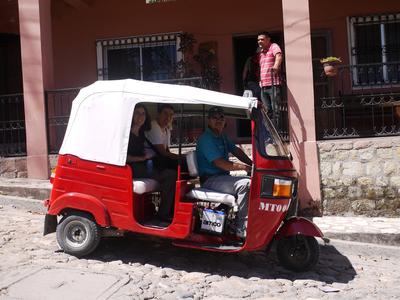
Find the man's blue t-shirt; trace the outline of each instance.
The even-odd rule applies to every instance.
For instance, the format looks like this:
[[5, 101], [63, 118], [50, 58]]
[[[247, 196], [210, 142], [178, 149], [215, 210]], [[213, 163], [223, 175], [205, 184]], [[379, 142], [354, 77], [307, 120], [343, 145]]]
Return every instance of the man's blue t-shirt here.
[[236, 147], [228, 138], [224, 133], [218, 136], [213, 133], [208, 127], [205, 132], [201, 135], [198, 141], [196, 149], [198, 167], [200, 176], [207, 175], [220, 175], [229, 174], [229, 171], [222, 170], [214, 165], [213, 161], [219, 158], [222, 158], [228, 160], [230, 152], [231, 154]]

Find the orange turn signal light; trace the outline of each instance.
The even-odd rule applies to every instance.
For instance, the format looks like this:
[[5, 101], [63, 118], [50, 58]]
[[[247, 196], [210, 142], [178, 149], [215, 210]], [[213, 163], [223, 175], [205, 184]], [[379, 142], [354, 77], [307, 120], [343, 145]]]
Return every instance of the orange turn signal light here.
[[292, 185], [292, 181], [290, 180], [280, 179], [276, 178], [274, 179], [273, 192], [273, 196], [276, 197], [280, 197], [289, 198], [291, 197]]
[[52, 169], [51, 172], [50, 179], [50, 183], [53, 183], [54, 179], [55, 179], [56, 167]]

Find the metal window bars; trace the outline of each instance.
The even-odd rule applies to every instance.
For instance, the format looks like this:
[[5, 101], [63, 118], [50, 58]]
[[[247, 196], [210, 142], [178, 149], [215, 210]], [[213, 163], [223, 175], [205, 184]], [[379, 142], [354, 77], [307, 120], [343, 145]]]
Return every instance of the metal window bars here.
[[[317, 138], [320, 140], [361, 137], [395, 136], [400, 135], [400, 62], [392, 62], [390, 63], [381, 63], [339, 66], [338, 76], [331, 78], [324, 78], [327, 84], [323, 89], [316, 89], [315, 97], [316, 123]], [[388, 76], [385, 78], [382, 72], [386, 68]], [[313, 71], [321, 73], [322, 69]]]
[[0, 156], [4, 157], [13, 156], [21, 156], [26, 155], [26, 141], [25, 126], [24, 103], [23, 94], [8, 94], [6, 95], [0, 95]]

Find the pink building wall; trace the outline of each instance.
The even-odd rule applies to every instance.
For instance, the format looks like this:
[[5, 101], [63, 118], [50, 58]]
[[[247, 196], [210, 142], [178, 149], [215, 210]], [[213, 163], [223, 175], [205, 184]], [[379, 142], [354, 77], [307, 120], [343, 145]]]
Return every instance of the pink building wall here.
[[27, 165], [28, 175], [33, 178], [43, 179], [47, 179], [49, 175], [49, 170], [46, 127], [45, 98], [44, 91], [53, 87], [52, 42], [51, 35], [50, 0], [19, 0], [19, 17], [21, 48], [21, 53], [24, 99], [25, 123], [27, 150]]
[[[144, 1], [127, 2], [119, 1], [109, 2], [104, 0], [95, 2], [85, 9], [75, 9], [58, 6], [53, 6], [53, 15], [60, 16], [53, 19], [53, 27], [56, 79], [58, 87], [69, 87], [85, 85], [97, 79], [95, 41], [99, 39], [182, 31], [192, 33], [198, 42], [215, 41], [218, 45], [218, 62], [220, 74], [222, 78], [221, 91], [235, 93], [235, 62], [233, 44], [233, 36], [250, 35], [263, 30], [285, 33], [285, 44], [287, 65], [291, 145], [296, 166], [300, 174], [300, 187], [299, 191], [303, 206], [313, 206], [321, 200], [319, 177], [319, 171], [315, 132], [314, 110], [311, 104], [314, 100], [312, 78], [310, 26], [312, 31], [327, 30], [332, 34], [332, 53], [343, 58], [345, 63], [349, 63], [348, 54], [347, 17], [351, 16], [385, 12], [400, 9], [400, 4], [390, 0], [371, 3], [366, 8], [365, 1], [332, 1], [302, 0], [295, 3], [285, 0], [266, 1], [254, 0], [235, 2], [224, 0], [216, 1], [208, 0], [200, 1], [194, 0], [178, 1], [152, 5], [146, 5]], [[282, 2], [286, 11], [282, 14]], [[309, 2], [310, 10], [306, 9]]]
[[[268, 10], [264, 0], [238, 1], [232, 6], [232, 1], [217, 1], [207, 0], [203, 1], [189, 0], [164, 3], [160, 4], [146, 5], [144, 1], [108, 1], [100, 0], [94, 2], [89, 8], [76, 10], [61, 4], [53, 5], [53, 31], [55, 62], [55, 76], [58, 87], [71, 87], [84, 85], [96, 80], [96, 63], [95, 40], [98, 39], [149, 34], [168, 32], [184, 31], [194, 34], [198, 44], [205, 41], [218, 41], [218, 57], [220, 73], [223, 79], [222, 90], [233, 92], [234, 86], [232, 35], [239, 34], [256, 34], [259, 30], [282, 31], [282, 10], [280, 0], [272, 2]], [[257, 7], [264, 7], [264, 9], [251, 9]]]
[[301, 208], [310, 210], [310, 213], [314, 215], [318, 214], [321, 197], [319, 180], [314, 179], [320, 177], [319, 171], [315, 129], [314, 105], [307, 105], [313, 102], [314, 96], [311, 48], [310, 17], [309, 10], [307, 6], [308, 0], [297, 0], [295, 3], [290, 0], [282, 0], [283, 5], [284, 23], [286, 58], [287, 85], [290, 143], [291, 152], [293, 156], [293, 162], [299, 175], [299, 196]]
[[[119, 0], [111, 1], [103, 0], [89, 1], [89, 5], [76, 8], [67, 5], [62, 1], [52, 0], [52, 32], [55, 75], [54, 73], [55, 88], [83, 86], [97, 80], [95, 41], [97, 39], [178, 31], [186, 31], [194, 34], [198, 43], [212, 40], [218, 42], [220, 74], [223, 78], [222, 91], [234, 92], [234, 76], [233, 71], [234, 61], [232, 43], [232, 36], [254, 34], [262, 30], [274, 32], [283, 32], [282, 5], [280, 0], [259, 0], [237, 1], [222, 0], [216, 1], [180, 0], [158, 4], [146, 5], [145, 0], [129, 1]], [[367, 3], [363, 0], [328, 0], [324, 1], [309, 0], [311, 30], [327, 30], [331, 32], [332, 40], [332, 53], [343, 58], [344, 63], [348, 63], [347, 23], [346, 18], [353, 15], [365, 15], [400, 11], [400, 0], [390, 0], [372, 1]], [[1, 14], [0, 33], [19, 33], [18, 0], [0, 3]]]
[[[187, 0], [148, 5], [144, 1], [129, 1], [117, 0], [113, 1], [97, 0], [88, 6], [77, 9], [66, 5], [61, 1], [53, 1], [52, 6], [55, 79], [58, 88], [82, 86], [97, 80], [96, 67], [95, 39], [99, 39], [180, 31], [184, 31], [194, 34], [199, 43], [206, 41], [218, 41], [218, 57], [220, 73], [223, 79], [221, 87], [223, 91], [234, 92], [234, 62], [232, 42], [232, 36], [254, 34], [262, 30], [267, 30], [273, 32], [283, 32], [282, 5], [281, 0], [268, 1], [262, 0], [234, 1], [224, 0], [215, 1], [211, 0]], [[400, 1], [394, 0], [370, 1], [367, 6], [364, 0], [347, 0], [327, 1], [309, 0], [311, 30], [327, 29], [332, 33], [332, 53], [343, 58], [344, 63], [348, 63], [347, 24], [346, 17], [354, 15], [362, 15], [400, 11]]]
[[[347, 18], [349, 16], [400, 11], [400, 2], [396, 0], [384, 0], [377, 2], [367, 2], [360, 0], [347, 1], [343, 0], [331, 1], [301, 0], [301, 4], [294, 4], [287, 0], [254, 0], [244, 1], [180, 0], [160, 4], [146, 5], [144, 0], [129, 1], [117, 0], [113, 1], [98, 0], [83, 2], [77, 1], [79, 7], [72, 7], [61, 1], [51, 1], [51, 17], [47, 11], [41, 16], [42, 26], [42, 56], [44, 69], [42, 87], [47, 88], [52, 87], [59, 88], [84, 86], [91, 83], [97, 79], [96, 55], [95, 41], [99, 39], [182, 31], [193, 33], [198, 42], [216, 41], [218, 45], [218, 66], [222, 78], [221, 91], [235, 92], [235, 65], [232, 40], [234, 36], [252, 35], [262, 30], [283, 33], [282, 2], [286, 4], [285, 21], [285, 32], [297, 33], [295, 27], [303, 23], [307, 26], [299, 30], [304, 34], [298, 36], [299, 41], [284, 37], [288, 51], [286, 58], [292, 65], [288, 67], [288, 87], [292, 94], [289, 105], [295, 105], [300, 108], [300, 115], [306, 118], [305, 135], [296, 134], [296, 123], [291, 124], [292, 128], [291, 138], [297, 138], [303, 148], [299, 152], [298, 161], [309, 161], [300, 166], [316, 168], [317, 158], [315, 148], [314, 123], [306, 121], [311, 119], [309, 109], [301, 109], [314, 101], [311, 89], [310, 63], [299, 64], [298, 71], [293, 65], [298, 60], [304, 60], [304, 56], [299, 56], [291, 42], [299, 46], [304, 53], [309, 53], [310, 47], [308, 21], [312, 30], [328, 30], [332, 37], [332, 53], [343, 58], [344, 63], [348, 63]], [[308, 196], [319, 201], [319, 185], [308, 186]], [[15, 32], [15, 24], [0, 21], [0, 32]], [[306, 88], [304, 94], [301, 89], [302, 79]], [[306, 72], [306, 76], [297, 76], [296, 72]], [[54, 76], [51, 76], [52, 62], [54, 63]], [[304, 9], [309, 1], [310, 11]], [[299, 16], [307, 18], [297, 21]], [[18, 0], [23, 4], [28, 0]], [[51, 30], [51, 39], [48, 35]], [[47, 23], [50, 18], [52, 23]], [[297, 10], [296, 5], [301, 9]]]
[[347, 19], [350, 16], [365, 16], [369, 15], [393, 12], [400, 13], [400, 1], [396, 0], [369, 1], [357, 0], [345, 1], [347, 0], [329, 1], [309, 0], [310, 5], [311, 25], [312, 30], [321, 29], [326, 29], [331, 32], [332, 40], [332, 53], [336, 56], [343, 58], [343, 64], [349, 64], [349, 57]]

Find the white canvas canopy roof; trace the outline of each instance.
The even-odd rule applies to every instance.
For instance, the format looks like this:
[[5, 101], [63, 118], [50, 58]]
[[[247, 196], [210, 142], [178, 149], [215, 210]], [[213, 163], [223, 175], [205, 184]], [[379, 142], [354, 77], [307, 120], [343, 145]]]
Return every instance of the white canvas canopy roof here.
[[201, 104], [248, 111], [257, 104], [255, 98], [248, 98], [187, 86], [148, 82], [129, 79], [125, 80], [105, 81], [98, 81], [91, 85], [82, 89], [73, 102], [67, 130], [59, 153], [75, 155], [82, 159], [122, 166], [126, 164], [126, 159], [129, 136], [134, 107], [138, 102], [181, 104]]

